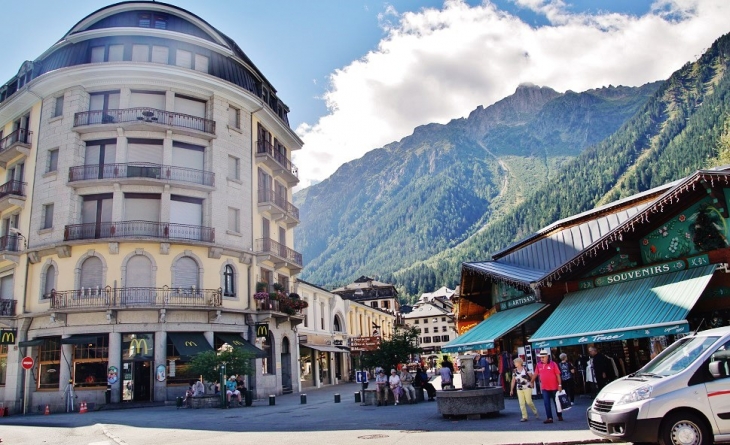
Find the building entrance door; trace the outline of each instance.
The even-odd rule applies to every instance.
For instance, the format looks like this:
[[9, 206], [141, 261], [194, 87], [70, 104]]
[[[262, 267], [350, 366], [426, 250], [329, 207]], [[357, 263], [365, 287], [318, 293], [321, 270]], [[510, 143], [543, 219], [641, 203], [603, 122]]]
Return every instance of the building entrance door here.
[[136, 401], [141, 402], [151, 401], [152, 375], [151, 370], [152, 366], [150, 361], [125, 361], [123, 364], [123, 372], [124, 378], [122, 392], [122, 400], [126, 402]]

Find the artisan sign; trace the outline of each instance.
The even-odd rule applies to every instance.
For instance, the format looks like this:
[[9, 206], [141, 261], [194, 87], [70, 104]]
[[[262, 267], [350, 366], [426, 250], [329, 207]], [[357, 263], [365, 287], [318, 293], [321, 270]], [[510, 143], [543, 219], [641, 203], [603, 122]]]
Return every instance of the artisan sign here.
[[379, 346], [380, 342], [380, 337], [373, 336], [369, 337], [354, 337], [350, 339], [351, 352], [359, 352], [372, 351], [376, 350]]
[[[640, 268], [618, 272], [613, 274], [599, 277], [594, 280], [595, 286], [598, 287], [610, 285], [647, 278], [668, 273], [680, 271], [687, 268], [685, 262], [681, 260], [666, 263], [656, 264]], [[591, 286], [585, 282], [580, 282], [580, 289], [590, 288]]]
[[536, 295], [525, 295], [525, 296], [518, 298], [512, 299], [499, 303], [500, 311], [502, 311], [525, 305], [536, 302]]

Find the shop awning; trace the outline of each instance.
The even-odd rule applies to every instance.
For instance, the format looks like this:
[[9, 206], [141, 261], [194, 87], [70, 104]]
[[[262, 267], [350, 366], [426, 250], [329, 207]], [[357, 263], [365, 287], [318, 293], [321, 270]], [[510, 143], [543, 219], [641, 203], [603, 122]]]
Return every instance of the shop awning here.
[[73, 336], [66, 338], [61, 338], [61, 344], [83, 345], [90, 344], [96, 345], [98, 336], [93, 335], [81, 335], [77, 336]]
[[450, 353], [494, 348], [494, 342], [547, 307], [547, 305], [542, 303], [533, 303], [526, 305], [496, 313], [462, 335], [452, 340], [442, 347], [440, 351]]
[[306, 345], [301, 345], [301, 346], [313, 349], [318, 351], [325, 352], [331, 352], [340, 353], [347, 352], [333, 346], [319, 345], [304, 344]]
[[710, 265], [607, 286], [593, 288], [568, 294], [546, 321], [529, 340], [534, 348], [554, 347], [683, 333], [689, 329], [685, 318], [700, 296], [709, 282], [715, 269], [715, 265]]
[[216, 333], [215, 335], [226, 344], [230, 345], [235, 348], [238, 348], [253, 355], [257, 358], [263, 358], [267, 356], [266, 352], [248, 342], [240, 336], [235, 334], [227, 333]]
[[191, 358], [198, 353], [213, 350], [212, 346], [208, 342], [202, 333], [174, 332], [168, 332], [168, 336], [181, 356], [187, 358]]
[[43, 343], [44, 339], [32, 339], [34, 340], [20, 341], [18, 344], [19, 347], [32, 347], [39, 346]]

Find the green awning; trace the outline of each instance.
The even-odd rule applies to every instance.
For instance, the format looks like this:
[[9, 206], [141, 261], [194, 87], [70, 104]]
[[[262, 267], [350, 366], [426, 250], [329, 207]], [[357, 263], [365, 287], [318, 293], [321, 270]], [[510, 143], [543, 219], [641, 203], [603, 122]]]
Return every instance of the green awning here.
[[265, 352], [259, 348], [253, 345], [239, 335], [228, 333], [216, 333], [215, 335], [222, 341], [227, 344], [231, 345], [233, 347], [241, 349], [248, 353], [253, 354], [257, 358], [263, 358], [267, 356]]
[[198, 353], [213, 350], [213, 349], [202, 333], [176, 332], [168, 332], [168, 336], [181, 356], [187, 358], [191, 358]]
[[533, 303], [527, 305], [504, 311], [498, 312], [488, 318], [464, 334], [452, 340], [441, 348], [442, 352], [446, 352], [450, 353], [486, 349], [493, 349], [496, 341], [515, 328], [519, 326], [542, 310], [548, 306], [542, 303]]
[[94, 335], [76, 335], [78, 336], [73, 336], [66, 338], [61, 338], [61, 344], [83, 345], [87, 344], [91, 344], [96, 345], [97, 343], [98, 336]]
[[529, 340], [534, 348], [544, 348], [639, 338], [688, 332], [688, 325], [685, 319], [711, 279], [715, 269], [715, 265], [710, 265], [602, 287], [598, 287], [568, 294], [551, 315]]
[[19, 348], [20, 347], [31, 347], [40, 346], [45, 341], [42, 339], [34, 339], [32, 340], [22, 341], [18, 343]]

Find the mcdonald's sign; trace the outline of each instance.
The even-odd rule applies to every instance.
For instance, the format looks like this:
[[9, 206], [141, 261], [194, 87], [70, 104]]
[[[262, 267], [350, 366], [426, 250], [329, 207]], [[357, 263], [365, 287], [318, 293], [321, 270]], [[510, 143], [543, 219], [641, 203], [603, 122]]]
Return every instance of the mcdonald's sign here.
[[244, 342], [239, 340], [234, 340], [232, 341], [233, 345], [238, 346], [244, 346]]
[[264, 337], [268, 337], [269, 333], [269, 329], [268, 324], [264, 323], [260, 324], [256, 324], [255, 329], [256, 327], [256, 336], [257, 338]]
[[193, 341], [189, 340], [188, 340], [184, 343], [186, 347], [197, 347], [197, 343]]
[[129, 357], [139, 355], [140, 351], [142, 351], [142, 346], [144, 349], [144, 354], [145, 356], [149, 354], [148, 344], [146, 339], [142, 338], [135, 338], [130, 341], [129, 350]]
[[15, 344], [16, 340], [17, 332], [17, 330], [0, 330], [0, 344]]

